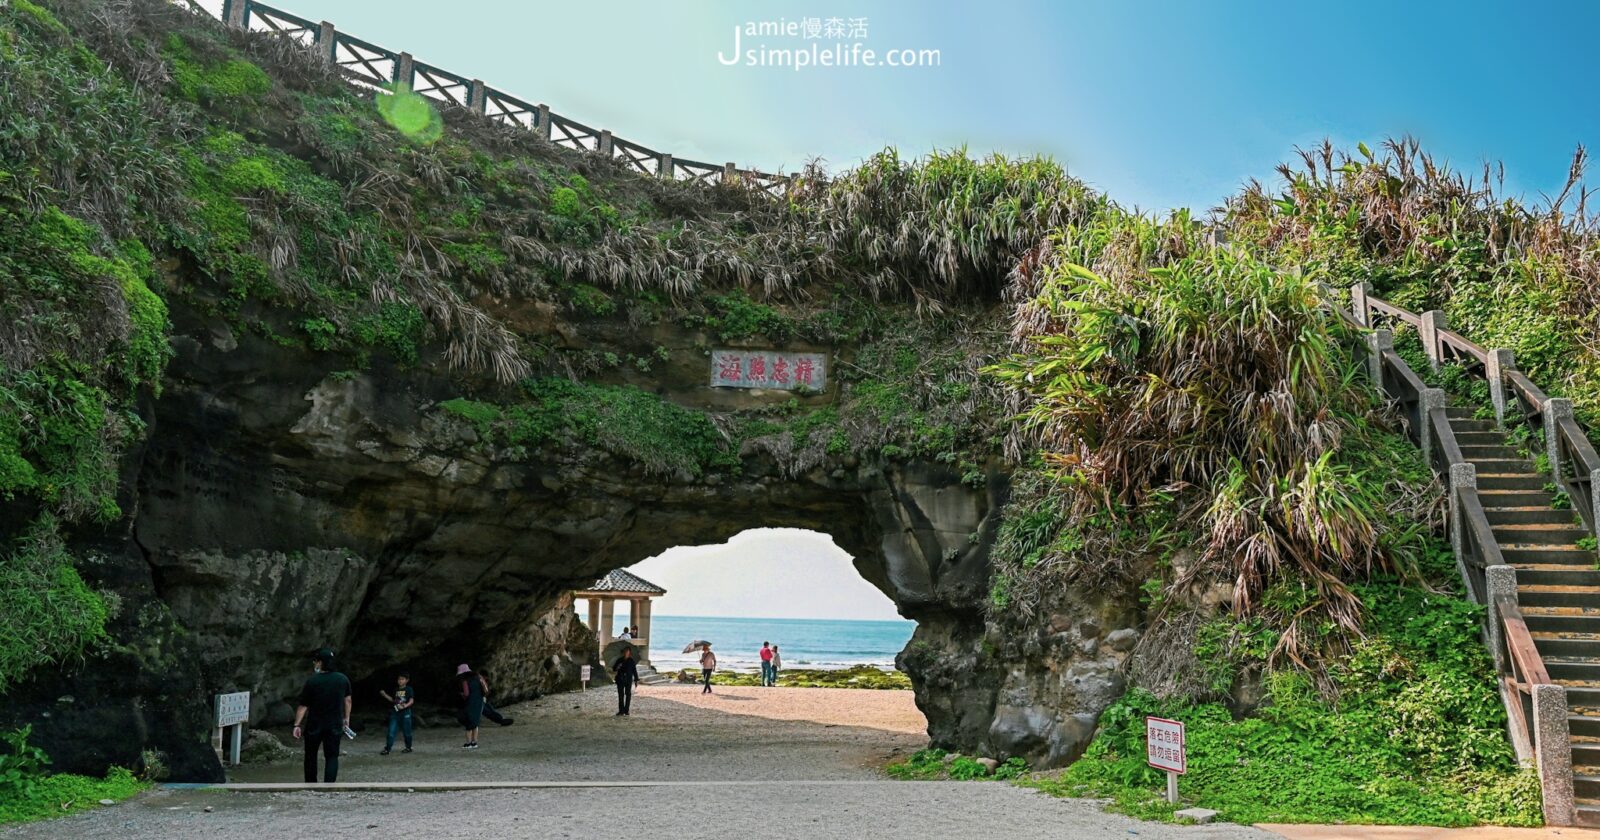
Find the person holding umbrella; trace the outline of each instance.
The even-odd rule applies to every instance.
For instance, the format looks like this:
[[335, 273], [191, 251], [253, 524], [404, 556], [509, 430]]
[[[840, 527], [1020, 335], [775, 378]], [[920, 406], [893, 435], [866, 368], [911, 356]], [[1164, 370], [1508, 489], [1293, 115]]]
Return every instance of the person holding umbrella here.
[[701, 651], [700, 662], [703, 678], [703, 689], [702, 694], [712, 693], [711, 682], [712, 675], [716, 667], [717, 661], [715, 656], [712, 652], [710, 642], [701, 642]]

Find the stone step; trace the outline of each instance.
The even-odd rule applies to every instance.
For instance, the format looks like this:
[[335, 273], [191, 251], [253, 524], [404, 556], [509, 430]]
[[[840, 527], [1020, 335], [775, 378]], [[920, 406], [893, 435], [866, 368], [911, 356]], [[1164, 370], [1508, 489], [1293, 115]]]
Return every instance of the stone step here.
[[1452, 420], [1459, 419], [1470, 419], [1475, 418], [1479, 407], [1470, 405], [1447, 405], [1445, 409], [1447, 418]]
[[1577, 825], [1584, 827], [1600, 827], [1600, 804], [1579, 802], [1576, 807], [1575, 816]]
[[[1585, 658], [1552, 657], [1544, 656], [1541, 649], [1541, 657], [1544, 661], [1545, 668], [1553, 680], [1570, 680], [1600, 684], [1600, 661]], [[1600, 749], [1600, 742], [1593, 745]]]
[[1584, 566], [1561, 564], [1516, 565], [1518, 587], [1531, 585], [1565, 587], [1581, 586], [1600, 587], [1600, 569], [1595, 569], [1592, 565]]
[[1528, 525], [1508, 524], [1492, 524], [1492, 530], [1498, 543], [1504, 544], [1533, 546], [1542, 545], [1569, 545], [1576, 546], [1577, 540], [1589, 535], [1585, 528], [1570, 523], [1563, 525], [1552, 525], [1532, 524]]
[[1590, 550], [1580, 549], [1576, 545], [1564, 546], [1523, 546], [1514, 544], [1500, 543], [1502, 556], [1505, 562], [1514, 566], [1529, 565], [1572, 565], [1592, 568], [1600, 557], [1600, 553]]
[[[1573, 737], [1600, 738], [1600, 717], [1585, 715], [1571, 714], [1569, 718], [1569, 731]], [[1600, 792], [1600, 786], [1595, 789]], [[1600, 777], [1593, 777], [1599, 781]]]
[[1523, 585], [1519, 583], [1517, 597], [1520, 607], [1570, 607], [1587, 608], [1600, 607], [1600, 586], [1563, 586]]
[[1543, 490], [1486, 489], [1480, 486], [1477, 492], [1484, 507], [1552, 507], [1554, 500], [1553, 493]]
[[1484, 510], [1487, 518], [1491, 525], [1544, 525], [1567, 526], [1573, 524], [1573, 512], [1569, 510], [1561, 510], [1548, 506], [1492, 507], [1485, 505]]
[[1545, 476], [1525, 472], [1497, 473], [1479, 469], [1477, 476], [1477, 483], [1480, 490], [1543, 491], [1550, 480]]
[[1572, 746], [1572, 761], [1574, 765], [1589, 765], [1600, 764], [1600, 743], [1574, 742]]
[[1458, 431], [1452, 423], [1452, 430], [1456, 437], [1458, 444], [1463, 447], [1472, 446], [1509, 446], [1507, 436], [1502, 432], [1496, 430], [1488, 431]]
[[1574, 634], [1588, 634], [1600, 637], [1600, 610], [1589, 610], [1560, 607], [1541, 607], [1522, 604], [1521, 611], [1525, 622], [1531, 633], [1559, 635]]
[[1493, 420], [1486, 420], [1462, 418], [1451, 418], [1449, 424], [1453, 432], [1457, 434], [1475, 432], [1498, 432]]
[[1467, 461], [1474, 465], [1478, 474], [1490, 473], [1495, 474], [1514, 474], [1541, 477], [1536, 471], [1531, 460], [1520, 457], [1475, 457], [1463, 455]]
[[1465, 444], [1458, 440], [1463, 455], [1466, 459], [1475, 463], [1485, 460], [1524, 462], [1531, 465], [1531, 461], [1519, 450], [1503, 443], [1477, 444]]
[[[1571, 681], [1552, 678], [1554, 682], [1565, 686], [1569, 709], [1580, 706], [1600, 706], [1600, 685], [1591, 684], [1580, 681]], [[1573, 762], [1578, 763], [1576, 755]], [[1600, 762], [1594, 762], [1599, 766]]]

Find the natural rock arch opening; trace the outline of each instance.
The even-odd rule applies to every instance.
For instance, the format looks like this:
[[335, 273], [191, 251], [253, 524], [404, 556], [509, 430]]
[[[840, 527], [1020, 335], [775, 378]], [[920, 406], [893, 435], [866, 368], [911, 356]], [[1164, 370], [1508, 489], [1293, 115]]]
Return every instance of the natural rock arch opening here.
[[625, 629], [637, 630], [631, 635], [641, 658], [662, 674], [697, 667], [697, 652], [685, 652], [684, 646], [697, 639], [710, 639], [718, 651], [721, 667], [750, 672], [759, 668], [758, 651], [763, 640], [779, 644], [787, 669], [836, 669], [864, 665], [891, 667], [908, 642], [915, 623], [900, 615], [892, 599], [858, 573], [852, 557], [821, 532], [792, 528], [760, 528], [743, 531], [723, 543], [678, 546], [606, 576], [594, 589], [574, 593], [576, 616], [598, 639], [602, 650]]
[[[994, 685], [977, 666], [989, 572], [987, 556], [1007, 485], [1003, 471], [977, 482], [941, 464], [843, 462], [795, 474], [766, 453], [746, 454], [737, 473], [700, 480], [658, 474], [598, 450], [561, 458], [504, 460], [483, 454], [470, 427], [437, 410], [461, 385], [414, 370], [400, 377], [378, 368], [355, 376], [315, 370], [261, 339], [195, 323], [187, 334], [213, 332], [215, 347], [180, 338], [171, 383], [154, 408], [151, 434], [138, 459], [134, 537], [151, 569], [156, 594], [170, 607], [204, 660], [208, 690], [250, 689], [257, 698], [255, 722], [282, 723], [305, 670], [305, 652], [325, 644], [335, 647], [361, 691], [403, 666], [420, 673], [449, 674], [459, 660], [483, 665], [506, 700], [571, 685], [591, 646], [566, 594], [616, 569], [679, 545], [721, 542], [751, 528], [788, 527], [822, 532], [853, 557], [855, 569], [920, 626], [900, 665], [912, 676], [935, 742], [970, 743], [987, 730], [994, 706]], [[230, 361], [251, 358], [252, 376], [238, 377]]]

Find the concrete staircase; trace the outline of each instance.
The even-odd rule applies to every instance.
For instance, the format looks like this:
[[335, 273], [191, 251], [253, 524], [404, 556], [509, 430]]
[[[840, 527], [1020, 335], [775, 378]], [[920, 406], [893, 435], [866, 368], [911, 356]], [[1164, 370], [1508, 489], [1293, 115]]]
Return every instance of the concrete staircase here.
[[1518, 604], [1552, 681], [1566, 686], [1578, 824], [1600, 827], [1600, 572], [1595, 551], [1580, 548], [1576, 542], [1588, 533], [1575, 521], [1574, 511], [1555, 507], [1547, 476], [1536, 471], [1533, 461], [1512, 446], [1506, 434], [1496, 429], [1493, 420], [1475, 419], [1472, 408], [1451, 406], [1445, 410], [1465, 459], [1475, 465], [1479, 495], [1506, 563], [1517, 569]]
[[639, 682], [644, 685], [656, 685], [667, 684], [673, 682], [655, 670], [652, 666], [647, 663], [642, 663], [638, 666]]

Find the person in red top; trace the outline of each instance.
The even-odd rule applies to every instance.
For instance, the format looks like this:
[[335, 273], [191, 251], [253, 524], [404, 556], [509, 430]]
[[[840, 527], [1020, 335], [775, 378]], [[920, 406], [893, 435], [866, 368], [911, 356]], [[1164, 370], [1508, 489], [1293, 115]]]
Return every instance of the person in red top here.
[[774, 668], [772, 663], [773, 657], [773, 651], [769, 642], [764, 641], [759, 654], [761, 662], [762, 677], [761, 684], [767, 687], [773, 686], [775, 682]]

